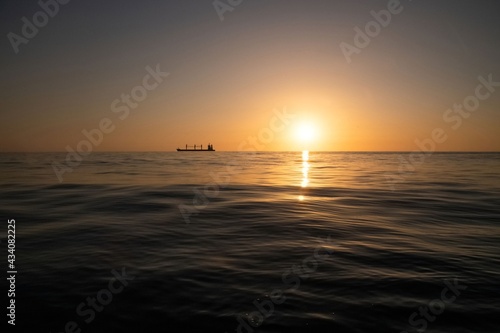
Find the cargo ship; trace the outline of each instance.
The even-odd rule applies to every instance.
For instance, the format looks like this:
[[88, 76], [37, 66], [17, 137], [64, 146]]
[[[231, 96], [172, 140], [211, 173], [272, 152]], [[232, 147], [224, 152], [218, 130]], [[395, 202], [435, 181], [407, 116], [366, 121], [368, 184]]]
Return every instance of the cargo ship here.
[[203, 149], [203, 145], [196, 145], [190, 146], [186, 144], [185, 149], [179, 148], [177, 148], [177, 151], [215, 151], [215, 150], [211, 144], [208, 144], [208, 148], [207, 149]]

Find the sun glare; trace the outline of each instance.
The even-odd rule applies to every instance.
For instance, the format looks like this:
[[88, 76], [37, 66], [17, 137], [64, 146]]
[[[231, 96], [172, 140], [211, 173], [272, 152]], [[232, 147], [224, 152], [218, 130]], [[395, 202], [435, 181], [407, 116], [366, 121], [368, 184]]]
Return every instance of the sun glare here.
[[314, 140], [316, 136], [316, 130], [312, 124], [310, 123], [303, 123], [299, 124], [296, 130], [296, 135], [297, 139], [301, 142], [310, 142]]

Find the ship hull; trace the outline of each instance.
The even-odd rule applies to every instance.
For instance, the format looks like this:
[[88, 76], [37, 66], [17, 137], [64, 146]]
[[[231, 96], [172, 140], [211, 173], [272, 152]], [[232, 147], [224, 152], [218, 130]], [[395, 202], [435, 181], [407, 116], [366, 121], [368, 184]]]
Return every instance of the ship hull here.
[[202, 152], [200, 151], [206, 152], [215, 151], [213, 148], [212, 150], [206, 149], [183, 149], [177, 148], [177, 151], [189, 151]]

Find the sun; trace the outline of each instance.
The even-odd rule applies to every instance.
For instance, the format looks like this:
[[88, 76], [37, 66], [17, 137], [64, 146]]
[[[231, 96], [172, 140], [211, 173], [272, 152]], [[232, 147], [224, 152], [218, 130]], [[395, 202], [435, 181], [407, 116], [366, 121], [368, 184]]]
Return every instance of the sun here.
[[317, 133], [316, 129], [312, 123], [305, 122], [299, 124], [296, 129], [296, 136], [297, 140], [303, 143], [305, 143], [312, 142], [316, 137], [316, 133]]

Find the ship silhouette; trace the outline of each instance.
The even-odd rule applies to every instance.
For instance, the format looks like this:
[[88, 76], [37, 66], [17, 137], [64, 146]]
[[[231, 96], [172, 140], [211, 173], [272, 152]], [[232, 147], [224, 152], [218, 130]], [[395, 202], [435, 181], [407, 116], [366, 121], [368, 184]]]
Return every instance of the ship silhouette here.
[[203, 149], [203, 145], [194, 145], [190, 146], [186, 144], [185, 149], [179, 148], [177, 148], [177, 151], [215, 151], [215, 150], [211, 144], [208, 144], [208, 148], [207, 149]]

